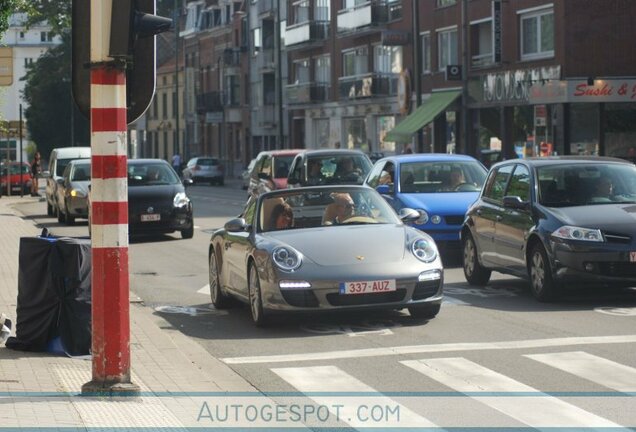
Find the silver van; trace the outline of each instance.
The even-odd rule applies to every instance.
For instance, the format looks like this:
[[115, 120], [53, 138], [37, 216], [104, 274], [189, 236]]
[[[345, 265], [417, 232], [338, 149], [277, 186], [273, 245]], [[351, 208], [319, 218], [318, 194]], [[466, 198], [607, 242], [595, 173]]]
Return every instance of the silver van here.
[[58, 181], [62, 179], [63, 174], [66, 167], [72, 160], [79, 159], [90, 159], [91, 155], [91, 147], [66, 147], [53, 149], [49, 158], [49, 175], [47, 178], [46, 189], [47, 215], [52, 216], [56, 215], [59, 207], [57, 200], [57, 190]]

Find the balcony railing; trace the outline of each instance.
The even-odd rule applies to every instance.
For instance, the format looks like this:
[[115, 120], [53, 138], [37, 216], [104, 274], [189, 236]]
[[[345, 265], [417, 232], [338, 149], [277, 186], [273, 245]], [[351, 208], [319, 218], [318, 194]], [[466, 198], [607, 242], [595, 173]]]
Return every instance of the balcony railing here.
[[337, 28], [338, 32], [349, 32], [363, 27], [383, 25], [388, 22], [402, 17], [402, 1], [371, 0], [365, 3], [357, 5], [351, 8], [345, 9], [338, 11], [337, 24]]
[[299, 84], [295, 84], [286, 86], [287, 92], [287, 100], [289, 104], [295, 104], [319, 102], [323, 102], [328, 101], [329, 85], [324, 83], [303, 83]]
[[289, 46], [316, 41], [322, 41], [328, 38], [330, 23], [329, 21], [307, 21], [305, 22], [286, 27], [285, 38], [285, 46]]
[[479, 68], [488, 66], [493, 64], [494, 62], [492, 53], [484, 53], [486, 54], [481, 54], [472, 56], [471, 66], [474, 68]]
[[196, 98], [196, 108], [198, 113], [214, 112], [223, 111], [223, 93], [216, 91], [214, 92], [209, 92], [197, 95]]
[[268, 48], [270, 49], [261, 49], [258, 54], [256, 60], [257, 68], [262, 70], [263, 69], [274, 69], [275, 65], [274, 60], [275, 60], [274, 55], [275, 54], [274, 49]]
[[374, 97], [394, 96], [397, 95], [397, 88], [398, 74], [390, 73], [379, 73], [375, 72], [362, 75], [339, 78], [339, 95], [341, 99], [352, 99]]

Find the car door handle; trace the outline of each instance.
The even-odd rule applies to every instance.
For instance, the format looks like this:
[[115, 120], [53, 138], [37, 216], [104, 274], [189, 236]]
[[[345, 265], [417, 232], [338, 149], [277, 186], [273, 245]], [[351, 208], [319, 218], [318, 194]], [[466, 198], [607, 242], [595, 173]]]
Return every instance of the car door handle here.
[[504, 218], [500, 215], [497, 215], [496, 217], [496, 221], [499, 222]]

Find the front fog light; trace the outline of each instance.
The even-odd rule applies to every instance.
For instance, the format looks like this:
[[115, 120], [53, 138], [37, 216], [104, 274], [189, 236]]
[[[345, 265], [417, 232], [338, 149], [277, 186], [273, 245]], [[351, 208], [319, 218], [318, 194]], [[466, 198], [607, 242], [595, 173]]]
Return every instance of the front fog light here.
[[279, 288], [284, 289], [306, 289], [311, 288], [311, 284], [309, 282], [305, 281], [297, 281], [281, 280], [283, 281], [279, 281]]
[[441, 216], [437, 215], [435, 215], [431, 217], [431, 222], [434, 224], [440, 224], [442, 220]]
[[418, 282], [423, 282], [428, 281], [437, 280], [441, 279], [442, 275], [442, 274], [441, 270], [429, 270], [431, 271], [426, 271], [421, 273], [418, 277]]

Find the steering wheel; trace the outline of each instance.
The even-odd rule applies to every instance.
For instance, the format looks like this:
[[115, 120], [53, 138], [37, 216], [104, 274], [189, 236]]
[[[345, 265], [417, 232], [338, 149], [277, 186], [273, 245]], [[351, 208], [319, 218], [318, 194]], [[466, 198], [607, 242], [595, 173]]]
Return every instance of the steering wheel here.
[[471, 191], [476, 191], [478, 190], [477, 186], [473, 183], [467, 182], [463, 182], [454, 187], [453, 190], [456, 191], [466, 192]]

